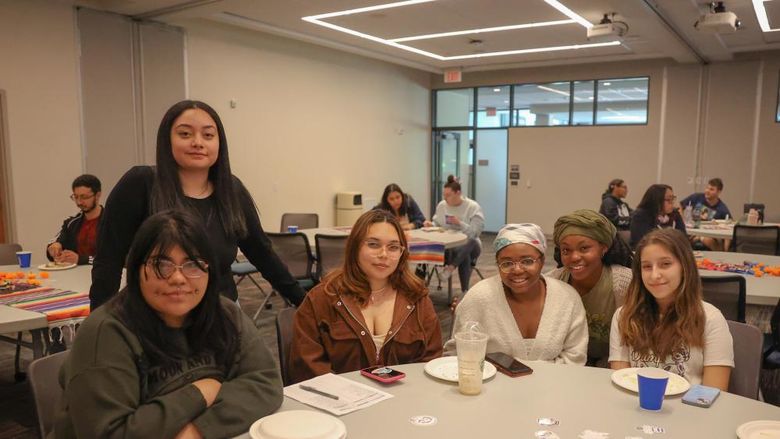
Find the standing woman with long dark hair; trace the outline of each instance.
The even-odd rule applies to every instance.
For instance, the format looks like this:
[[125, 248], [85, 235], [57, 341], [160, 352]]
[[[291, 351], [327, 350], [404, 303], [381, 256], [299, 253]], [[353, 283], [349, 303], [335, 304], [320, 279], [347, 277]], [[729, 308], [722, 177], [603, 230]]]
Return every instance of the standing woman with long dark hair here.
[[166, 112], [159, 127], [157, 139], [157, 167], [137, 166], [130, 169], [115, 186], [108, 198], [103, 216], [92, 273], [92, 285], [90, 291], [91, 308], [95, 309], [117, 293], [121, 277], [121, 272], [133, 237], [143, 221], [150, 215], [166, 209], [183, 208], [196, 213], [203, 221], [212, 247], [216, 254], [215, 266], [222, 277], [217, 291], [234, 301], [239, 296], [230, 274], [230, 266], [240, 248], [245, 256], [282, 295], [297, 306], [303, 299], [304, 293], [273, 250], [270, 241], [263, 231], [253, 199], [240, 180], [231, 173], [225, 131], [218, 114], [204, 102], [185, 100], [174, 105]]
[[631, 235], [630, 244], [633, 249], [642, 238], [652, 230], [666, 228], [674, 228], [685, 234], [686, 230], [684, 222], [681, 216], [675, 207], [676, 197], [671, 186], [664, 184], [653, 184], [646, 191], [636, 210], [632, 214], [630, 227]]

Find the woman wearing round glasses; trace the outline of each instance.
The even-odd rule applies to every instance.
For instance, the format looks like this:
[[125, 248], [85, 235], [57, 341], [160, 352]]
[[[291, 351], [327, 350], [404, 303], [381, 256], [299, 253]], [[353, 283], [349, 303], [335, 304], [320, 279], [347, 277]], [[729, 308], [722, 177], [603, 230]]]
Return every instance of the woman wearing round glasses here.
[[[559, 280], [541, 275], [547, 243], [540, 227], [534, 224], [508, 224], [500, 230], [494, 243], [499, 274], [481, 281], [471, 288], [455, 311], [454, 328], [460, 328], [463, 322], [477, 321], [489, 336], [487, 352], [502, 352], [521, 360], [536, 360], [583, 365], [586, 361], [588, 333], [585, 311], [576, 290]], [[451, 339], [445, 346], [446, 353], [455, 353], [455, 340]]]
[[309, 292], [295, 314], [293, 338], [289, 361], [291, 381], [297, 382], [330, 372], [343, 373], [377, 365], [392, 365], [426, 361], [441, 356], [442, 344], [439, 322], [426, 288], [410, 269], [408, 263], [407, 241], [400, 224], [392, 214], [383, 210], [373, 210], [363, 214], [353, 226], [347, 242], [343, 267], [328, 274], [322, 283]]
[[281, 379], [276, 365], [253, 323], [232, 301], [222, 297], [217, 289], [219, 272], [213, 263], [215, 256], [201, 221], [187, 211], [165, 211], [146, 219], [136, 234], [127, 259], [127, 286], [109, 302], [92, 313], [82, 325], [61, 371], [60, 380], [63, 386], [61, 411], [55, 419], [54, 438], [92, 437], [130, 437], [189, 438], [234, 436], [245, 432], [253, 421], [274, 411], [280, 406], [282, 397]]
[[676, 197], [671, 186], [664, 184], [653, 184], [647, 189], [635, 211], [633, 213], [630, 227], [631, 235], [631, 247], [634, 248], [642, 238], [652, 230], [666, 228], [674, 228], [686, 235], [686, 228], [683, 219], [675, 207]]

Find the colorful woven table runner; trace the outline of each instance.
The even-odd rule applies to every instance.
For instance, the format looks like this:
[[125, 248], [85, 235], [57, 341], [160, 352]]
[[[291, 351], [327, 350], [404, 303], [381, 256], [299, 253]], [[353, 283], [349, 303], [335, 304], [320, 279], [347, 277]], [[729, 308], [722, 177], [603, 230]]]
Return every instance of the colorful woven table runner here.
[[30, 311], [39, 312], [46, 315], [50, 328], [71, 325], [79, 322], [89, 315], [90, 305], [88, 293], [84, 293], [45, 287], [0, 295], [0, 305], [6, 305]]

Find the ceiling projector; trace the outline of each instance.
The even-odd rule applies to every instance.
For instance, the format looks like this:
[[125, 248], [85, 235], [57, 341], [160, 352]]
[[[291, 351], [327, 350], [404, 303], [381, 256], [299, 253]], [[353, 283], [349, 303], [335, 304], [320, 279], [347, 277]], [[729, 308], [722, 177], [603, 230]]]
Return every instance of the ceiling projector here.
[[711, 12], [705, 14], [700, 17], [698, 21], [694, 23], [694, 27], [699, 31], [711, 33], [732, 33], [741, 28], [741, 23], [734, 12], [726, 11], [723, 2], [713, 2]]
[[589, 41], [612, 40], [619, 38], [624, 34], [625, 30], [624, 28], [614, 23], [607, 23], [605, 24], [597, 24], [587, 29], [587, 38]]

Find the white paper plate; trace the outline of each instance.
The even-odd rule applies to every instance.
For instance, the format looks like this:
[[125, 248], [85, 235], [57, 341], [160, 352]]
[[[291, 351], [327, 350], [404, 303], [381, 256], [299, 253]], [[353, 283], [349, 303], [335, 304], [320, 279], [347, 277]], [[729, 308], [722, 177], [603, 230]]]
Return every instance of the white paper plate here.
[[252, 439], [343, 439], [347, 437], [346, 426], [341, 420], [331, 415], [316, 411], [306, 410], [294, 410], [290, 411], [278, 412], [260, 419], [253, 423], [249, 430], [249, 434]]
[[780, 439], [780, 421], [763, 420], [754, 421], [748, 422], [739, 426], [736, 431], [738, 438], [743, 439]]
[[[436, 378], [457, 383], [458, 381], [458, 371], [457, 356], [449, 356], [447, 357], [442, 357], [432, 360], [425, 364], [424, 369], [426, 373]], [[493, 377], [497, 371], [494, 365], [489, 362], [485, 361], [483, 368], [483, 381]]]
[[[612, 382], [617, 385], [633, 392], [638, 392], [638, 385], [637, 370], [640, 368], [627, 368], [623, 369], [617, 370], [611, 374]], [[690, 387], [690, 383], [684, 378], [676, 374], [667, 372], [670, 378], [666, 388], [665, 395], [667, 396], [680, 394], [686, 392]]]
[[37, 267], [39, 270], [48, 271], [58, 271], [71, 269], [77, 266], [77, 264], [73, 264], [61, 265], [59, 264], [51, 266], [47, 264], [42, 264]]
[[422, 227], [421, 230], [427, 232], [442, 232], [445, 230], [441, 227], [435, 226], [431, 226], [427, 227]]

